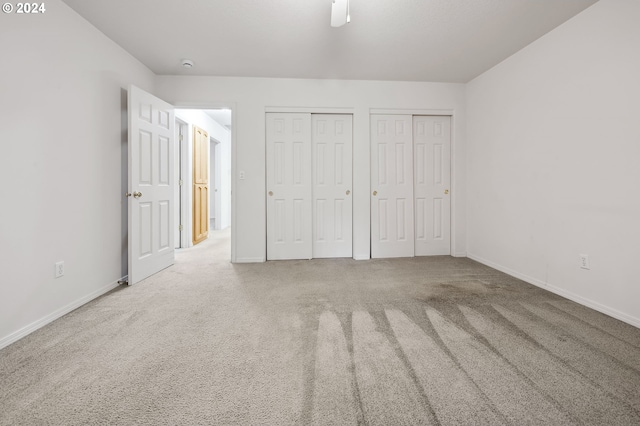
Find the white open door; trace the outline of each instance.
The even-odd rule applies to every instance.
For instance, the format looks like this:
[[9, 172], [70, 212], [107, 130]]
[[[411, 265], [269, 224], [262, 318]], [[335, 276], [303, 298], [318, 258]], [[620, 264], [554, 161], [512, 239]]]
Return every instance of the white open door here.
[[352, 115], [342, 114], [312, 114], [313, 207], [313, 258], [352, 257], [352, 198], [351, 194], [352, 176]]
[[290, 259], [312, 259], [312, 186], [311, 163], [311, 115], [307, 113], [266, 113], [266, 120], [267, 224], [267, 260]]
[[371, 115], [371, 258], [410, 257], [414, 256], [413, 180], [413, 164], [412, 115]]
[[415, 256], [436, 255], [450, 255], [450, 138], [451, 118], [447, 116], [413, 116], [414, 138], [414, 156], [415, 178], [414, 184], [415, 204]]
[[128, 283], [132, 285], [157, 272], [173, 264], [174, 260], [174, 175], [174, 111], [171, 105], [134, 86], [130, 86], [128, 94], [128, 117], [129, 121], [128, 150], [128, 172], [129, 178], [128, 205]]

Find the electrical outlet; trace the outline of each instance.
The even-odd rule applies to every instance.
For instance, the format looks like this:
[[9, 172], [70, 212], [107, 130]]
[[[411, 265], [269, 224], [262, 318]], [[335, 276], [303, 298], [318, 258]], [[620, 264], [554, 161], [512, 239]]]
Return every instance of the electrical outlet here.
[[240, 180], [244, 180], [245, 178], [245, 171], [240, 171], [239, 174], [239, 178]]
[[579, 254], [579, 264], [580, 268], [589, 270], [590, 268], [589, 259], [588, 254]]
[[63, 276], [64, 274], [64, 261], [60, 261], [55, 264], [55, 278], [58, 278]]

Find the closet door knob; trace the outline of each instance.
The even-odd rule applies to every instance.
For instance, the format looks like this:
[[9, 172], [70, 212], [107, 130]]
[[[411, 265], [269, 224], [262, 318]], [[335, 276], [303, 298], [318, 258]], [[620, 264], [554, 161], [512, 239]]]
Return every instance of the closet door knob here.
[[373, 191], [373, 196], [376, 196], [377, 195], [377, 191]]
[[349, 195], [350, 194], [350, 190], [347, 190], [346, 193], [346, 195]]
[[449, 190], [447, 188], [444, 192], [445, 196], [447, 194], [449, 194]]
[[269, 191], [268, 194], [269, 196], [273, 196], [273, 192], [271, 191]]
[[137, 199], [141, 197], [142, 197], [143, 194], [140, 192], [136, 191], [133, 193], [133, 197]]

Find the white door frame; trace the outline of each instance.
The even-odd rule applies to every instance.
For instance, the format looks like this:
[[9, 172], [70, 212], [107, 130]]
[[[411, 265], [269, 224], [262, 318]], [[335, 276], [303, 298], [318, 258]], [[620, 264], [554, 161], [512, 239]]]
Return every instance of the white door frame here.
[[[222, 102], [185, 102], [184, 101], [171, 103], [176, 110], [185, 109], [196, 109], [200, 110], [215, 109], [229, 109], [231, 112], [231, 162], [230, 166], [231, 186], [231, 213], [230, 217], [231, 227], [231, 234], [230, 238], [231, 242], [231, 263], [236, 263], [237, 255], [236, 241], [237, 235], [237, 204], [235, 195], [237, 182], [235, 174], [235, 170], [237, 170], [237, 143], [236, 139], [237, 129], [237, 121], [236, 116], [237, 106], [235, 102], [230, 103]], [[184, 229], [186, 235], [190, 235], [191, 229]], [[184, 157], [188, 158], [189, 151], [187, 148]], [[184, 247], [190, 247], [192, 244], [189, 239], [189, 243]], [[189, 209], [189, 203], [186, 203], [186, 208]], [[188, 184], [186, 179], [183, 186]], [[188, 148], [189, 144], [185, 144], [185, 147]]]
[[[184, 248], [188, 247], [187, 235], [187, 230], [184, 223], [188, 213], [186, 207], [187, 198], [186, 187], [186, 175], [188, 170], [186, 148], [188, 140], [188, 124], [176, 116], [176, 134], [183, 134], [183, 141], [176, 137], [177, 153], [178, 166], [176, 170], [176, 179], [178, 180], [178, 200], [177, 198], [179, 214], [176, 218], [176, 222], [175, 226], [180, 227], [182, 224], [182, 228], [179, 232], [179, 248]], [[184, 131], [181, 133], [178, 128], [180, 128]], [[179, 184], [181, 180], [182, 185]]]
[[[220, 146], [221, 142], [209, 135], [209, 142], [210, 148], [209, 157], [209, 183], [210, 187], [209, 194], [210, 199], [209, 202], [210, 216], [209, 221], [213, 215], [215, 222], [215, 227], [210, 226], [210, 230], [220, 230], [221, 202], [221, 195], [219, 191], [221, 180], [221, 157]], [[213, 204], [211, 201], [213, 198]]]
[[[457, 203], [456, 203], [458, 191], [457, 178], [458, 173], [457, 162], [457, 148], [456, 117], [456, 113], [455, 109], [391, 109], [369, 108], [369, 122], [371, 119], [371, 115], [377, 114], [388, 115], [413, 115], [444, 116], [451, 116], [451, 167], [450, 171], [451, 177], [451, 195], [450, 199], [451, 207], [450, 219], [451, 231], [450, 237], [451, 241], [451, 256], [456, 257], [466, 257], [466, 252], [458, 252], [456, 243], [457, 227], [456, 212], [457, 214]], [[369, 135], [369, 143], [370, 145], [371, 135]]]

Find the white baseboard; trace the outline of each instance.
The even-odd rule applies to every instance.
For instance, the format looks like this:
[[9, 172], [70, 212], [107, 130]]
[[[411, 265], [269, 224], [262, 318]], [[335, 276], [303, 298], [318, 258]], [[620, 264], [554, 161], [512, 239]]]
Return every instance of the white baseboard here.
[[353, 258], [355, 260], [370, 260], [370, 256], [368, 255], [354, 255]]
[[266, 259], [261, 257], [261, 258], [255, 257], [257, 258], [253, 258], [248, 257], [244, 258], [237, 258], [235, 262], [233, 263], [262, 263], [266, 262]]
[[520, 279], [526, 282], [542, 288], [549, 289], [547, 284], [543, 281], [518, 272], [509, 268], [485, 259], [471, 253], [467, 253], [467, 257], [492, 268], [498, 270], [516, 278]]
[[550, 291], [561, 296], [588, 307], [612, 317], [636, 327], [640, 329], [640, 319], [636, 318], [625, 313], [601, 304], [599, 303], [567, 291], [563, 289], [549, 284], [546, 288]]
[[544, 289], [570, 300], [605, 314], [636, 327], [640, 328], [640, 319], [636, 318], [632, 316], [617, 310], [563, 289], [559, 287], [549, 284], [543, 281], [518, 272], [491, 261], [482, 258], [471, 253], [467, 253], [467, 257], [492, 268], [498, 270], [528, 283]]
[[0, 349], [4, 348], [61, 317], [119, 286], [119, 281], [126, 280], [126, 276], [121, 279], [111, 283], [65, 306], [42, 318], [0, 339]]
[[451, 255], [454, 257], [467, 257], [467, 253], [466, 251], [464, 252], [458, 252], [454, 254]]

